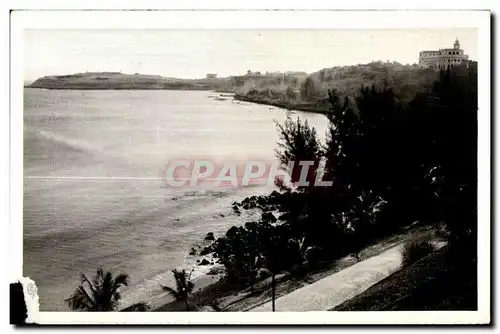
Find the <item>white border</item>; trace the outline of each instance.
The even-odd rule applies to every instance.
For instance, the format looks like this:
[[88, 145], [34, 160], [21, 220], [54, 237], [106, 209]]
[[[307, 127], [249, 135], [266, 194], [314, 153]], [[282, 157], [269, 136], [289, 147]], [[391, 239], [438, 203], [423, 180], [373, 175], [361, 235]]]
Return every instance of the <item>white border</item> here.
[[11, 122], [10, 165], [11, 169], [10, 208], [10, 241], [11, 267], [9, 273], [12, 282], [22, 276], [22, 202], [23, 170], [22, 166], [23, 62], [23, 30], [28, 29], [266, 29], [391, 29], [414, 28], [478, 28], [479, 92], [479, 152], [478, 156], [479, 170], [479, 214], [478, 218], [479, 252], [478, 268], [479, 296], [478, 300], [479, 312], [317, 312], [297, 313], [281, 312], [260, 314], [252, 313], [136, 313], [132, 316], [121, 312], [111, 313], [40, 312], [38, 322], [42, 324], [146, 324], [278, 324], [455, 324], [488, 323], [490, 319], [490, 138], [490, 14], [486, 11], [357, 11], [234, 11], [159, 11], [147, 12], [131, 11], [83, 12], [69, 11], [57, 12], [28, 11], [11, 13]]

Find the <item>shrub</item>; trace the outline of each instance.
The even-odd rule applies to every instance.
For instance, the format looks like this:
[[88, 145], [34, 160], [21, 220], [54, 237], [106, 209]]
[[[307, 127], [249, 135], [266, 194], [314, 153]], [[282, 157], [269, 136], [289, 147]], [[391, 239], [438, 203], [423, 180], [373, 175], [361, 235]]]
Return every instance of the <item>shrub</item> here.
[[271, 276], [271, 272], [267, 269], [266, 268], [262, 268], [258, 270], [257, 276], [257, 280], [263, 280], [270, 277]]
[[139, 303], [134, 304], [127, 308], [122, 311], [135, 312], [146, 312], [150, 310], [151, 308], [149, 304], [143, 302], [139, 302]]
[[321, 256], [323, 251], [322, 251], [321, 247], [313, 246], [308, 248], [307, 248], [305, 252], [305, 256], [309, 269], [314, 269], [318, 268], [320, 262]]
[[408, 266], [433, 252], [435, 249], [434, 245], [428, 240], [420, 238], [414, 238], [406, 243], [402, 251], [403, 261], [403, 266]]

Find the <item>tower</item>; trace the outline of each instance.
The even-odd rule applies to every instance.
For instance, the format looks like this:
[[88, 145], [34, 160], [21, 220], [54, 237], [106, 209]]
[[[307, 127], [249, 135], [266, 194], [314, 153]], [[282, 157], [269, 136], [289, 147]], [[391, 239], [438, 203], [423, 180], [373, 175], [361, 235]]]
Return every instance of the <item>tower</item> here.
[[458, 38], [456, 38], [454, 45], [454, 49], [460, 49], [460, 44]]

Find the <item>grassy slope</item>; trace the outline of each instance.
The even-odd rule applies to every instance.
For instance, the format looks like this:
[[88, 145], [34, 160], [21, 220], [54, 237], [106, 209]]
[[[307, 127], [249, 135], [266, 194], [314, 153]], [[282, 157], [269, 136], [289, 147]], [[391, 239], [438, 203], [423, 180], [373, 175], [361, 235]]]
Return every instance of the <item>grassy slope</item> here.
[[477, 261], [460, 255], [460, 253], [450, 246], [446, 246], [438, 251], [391, 275], [359, 295], [335, 307], [332, 311], [362, 311], [427, 310], [477, 310]]

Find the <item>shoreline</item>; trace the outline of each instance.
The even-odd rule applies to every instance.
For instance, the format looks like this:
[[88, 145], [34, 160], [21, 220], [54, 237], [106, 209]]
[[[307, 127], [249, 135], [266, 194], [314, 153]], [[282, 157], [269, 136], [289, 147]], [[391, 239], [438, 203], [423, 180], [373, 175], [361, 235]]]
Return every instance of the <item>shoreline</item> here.
[[220, 94], [230, 94], [234, 100], [276, 107], [291, 111], [298, 111], [322, 114], [326, 115], [330, 113], [328, 108], [320, 108], [301, 103], [303, 104], [293, 104], [283, 101], [274, 101], [262, 98], [248, 97], [250, 96], [235, 93], [229, 90], [225, 90], [210, 88], [181, 89], [173, 87], [105, 87], [55, 87], [37, 86], [27, 85], [22, 88], [42, 89], [47, 90], [63, 90], [86, 91], [98, 91], [121, 90], [141, 91], [150, 90], [156, 91], [160, 90], [173, 91], [211, 91]]
[[291, 104], [286, 102], [274, 101], [262, 98], [256, 98], [245, 95], [238, 94], [234, 94], [234, 100], [253, 103], [257, 104], [273, 106], [276, 107], [292, 111], [298, 111], [315, 113], [324, 114], [329, 114], [329, 109], [327, 108], [325, 109], [307, 105], [305, 104]]
[[149, 88], [143, 87], [144, 88], [138, 87], [112, 87], [108, 88], [104, 87], [87, 87], [89, 88], [81, 87], [53, 87], [31, 86], [23, 86], [23, 88], [43, 89], [48, 90], [78, 90], [87, 91], [91, 90], [96, 91], [119, 90], [137, 90], [141, 91], [146, 90], [164, 90], [187, 91], [216, 91], [212, 88], [208, 88], [204, 89], [203, 88], [191, 89], [166, 88], [162, 88], [158, 87], [158, 88], [153, 87]]

